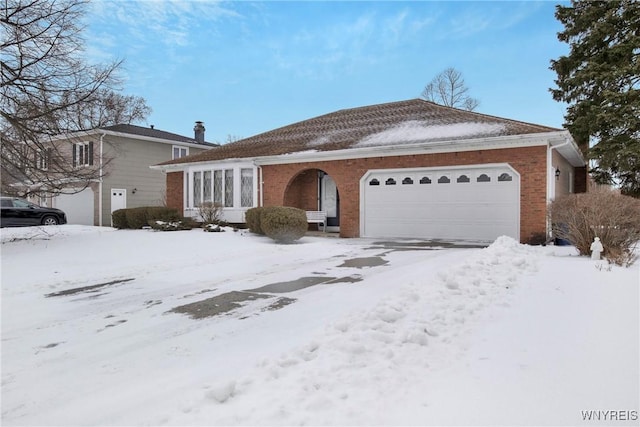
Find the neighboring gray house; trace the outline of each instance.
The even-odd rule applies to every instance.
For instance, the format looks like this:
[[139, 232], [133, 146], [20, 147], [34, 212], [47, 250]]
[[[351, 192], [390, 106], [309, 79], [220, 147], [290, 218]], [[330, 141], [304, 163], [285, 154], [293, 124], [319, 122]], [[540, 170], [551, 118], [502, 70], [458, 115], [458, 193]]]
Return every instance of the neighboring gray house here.
[[87, 132], [77, 133], [68, 139], [71, 146], [69, 155], [74, 167], [89, 167], [102, 169], [103, 178], [90, 183], [88, 187], [74, 194], [64, 194], [49, 198], [45, 197], [47, 205], [61, 209], [66, 212], [70, 224], [111, 226], [111, 213], [118, 209], [145, 206], [160, 206], [165, 204], [166, 192], [166, 180], [162, 171], [150, 169], [151, 165], [198, 153], [218, 145], [204, 142], [204, 127], [202, 122], [196, 122], [193, 138], [183, 136], [149, 127], [143, 127], [124, 124], [95, 129]]

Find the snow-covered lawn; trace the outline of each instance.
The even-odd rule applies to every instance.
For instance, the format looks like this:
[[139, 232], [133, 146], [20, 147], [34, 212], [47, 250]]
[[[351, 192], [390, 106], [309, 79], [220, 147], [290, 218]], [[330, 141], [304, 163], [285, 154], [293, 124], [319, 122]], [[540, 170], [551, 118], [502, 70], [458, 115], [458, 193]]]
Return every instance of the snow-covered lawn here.
[[638, 425], [639, 379], [639, 265], [624, 269], [577, 256], [571, 247], [528, 247], [503, 236], [488, 248], [433, 248], [416, 242], [386, 243], [370, 240], [306, 236], [294, 245], [275, 245], [270, 239], [245, 232], [204, 233], [200, 230], [174, 232], [132, 231], [76, 226], [2, 230], [2, 425], [11, 425], [477, 425]]

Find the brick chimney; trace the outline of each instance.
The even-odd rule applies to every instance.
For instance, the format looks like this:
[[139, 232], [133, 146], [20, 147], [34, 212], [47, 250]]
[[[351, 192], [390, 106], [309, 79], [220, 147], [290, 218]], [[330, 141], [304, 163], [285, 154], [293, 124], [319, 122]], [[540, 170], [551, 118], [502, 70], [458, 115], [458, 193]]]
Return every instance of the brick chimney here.
[[204, 125], [202, 121], [197, 121], [195, 122], [194, 131], [194, 139], [199, 143], [204, 143], [204, 137], [205, 129]]

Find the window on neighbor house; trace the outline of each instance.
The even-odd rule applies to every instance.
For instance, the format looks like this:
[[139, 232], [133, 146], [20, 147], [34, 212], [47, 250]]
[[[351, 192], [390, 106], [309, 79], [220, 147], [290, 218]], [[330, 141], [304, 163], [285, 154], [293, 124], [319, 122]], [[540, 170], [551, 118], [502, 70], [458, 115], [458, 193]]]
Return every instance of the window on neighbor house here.
[[37, 151], [35, 154], [35, 166], [36, 168], [44, 171], [48, 170], [50, 164], [52, 152], [52, 148], [45, 148], [47, 149]]
[[172, 156], [172, 160], [178, 159], [184, 157], [188, 156], [188, 147], [173, 146], [172, 150], [173, 154]]
[[253, 169], [246, 168], [248, 169], [241, 169], [241, 207], [253, 207]]
[[77, 143], [73, 144], [72, 153], [73, 167], [88, 166], [93, 165], [93, 142], [85, 142], [81, 143]]

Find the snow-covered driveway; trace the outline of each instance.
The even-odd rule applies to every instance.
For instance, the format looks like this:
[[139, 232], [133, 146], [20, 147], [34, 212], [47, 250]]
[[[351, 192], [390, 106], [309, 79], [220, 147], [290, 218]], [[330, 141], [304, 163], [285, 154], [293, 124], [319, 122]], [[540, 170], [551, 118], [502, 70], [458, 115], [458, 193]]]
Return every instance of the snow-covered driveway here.
[[[581, 410], [623, 410], [638, 413], [638, 269], [595, 269], [592, 261], [569, 256], [570, 248], [530, 248], [503, 237], [487, 249], [396, 247], [371, 240], [306, 237], [295, 245], [276, 245], [269, 239], [244, 232], [204, 233], [198, 229], [188, 232], [116, 231], [104, 228], [65, 226], [44, 229], [2, 229], [2, 423], [11, 425], [420, 424], [563, 423], [580, 424]], [[562, 365], [587, 351], [587, 361], [577, 361], [580, 370], [567, 372], [553, 412], [534, 412], [527, 400], [549, 389], [565, 370]], [[603, 394], [599, 388], [584, 388], [593, 381], [615, 389]], [[512, 390], [515, 384], [540, 378], [523, 390]], [[589, 345], [596, 339], [604, 346], [596, 351]], [[576, 333], [580, 338], [578, 349], [572, 344]], [[599, 373], [602, 363], [607, 363], [606, 373]], [[602, 323], [593, 328], [594, 315]], [[547, 401], [538, 397], [536, 406]], [[596, 372], [584, 372], [591, 365]]]

